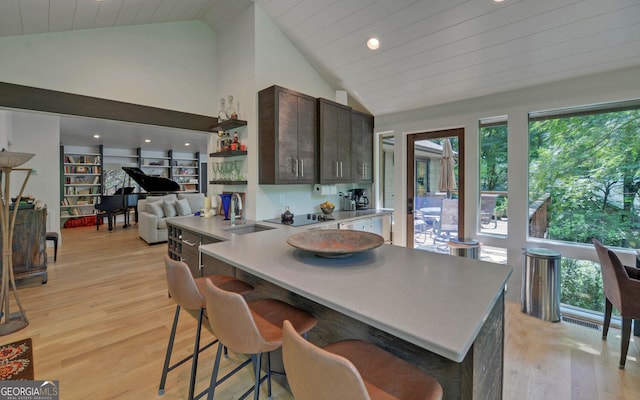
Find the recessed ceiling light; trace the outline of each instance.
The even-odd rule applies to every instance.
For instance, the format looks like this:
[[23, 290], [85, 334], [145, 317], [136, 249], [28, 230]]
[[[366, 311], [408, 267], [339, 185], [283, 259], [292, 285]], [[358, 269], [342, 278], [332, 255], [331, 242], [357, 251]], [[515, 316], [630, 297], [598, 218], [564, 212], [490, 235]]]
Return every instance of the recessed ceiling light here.
[[188, 146], [190, 146], [190, 144], [191, 143], [187, 142], [183, 145]]
[[506, 0], [491, 0], [495, 3], [501, 3], [505, 1]]
[[149, 139], [145, 139], [145, 141], [144, 139], [145, 143], [149, 143], [152, 141]]
[[373, 37], [367, 40], [367, 47], [372, 50], [376, 50], [380, 47], [380, 43], [378, 38]]
[[98, 139], [102, 136], [98, 133], [95, 133], [93, 136], [93, 138]]

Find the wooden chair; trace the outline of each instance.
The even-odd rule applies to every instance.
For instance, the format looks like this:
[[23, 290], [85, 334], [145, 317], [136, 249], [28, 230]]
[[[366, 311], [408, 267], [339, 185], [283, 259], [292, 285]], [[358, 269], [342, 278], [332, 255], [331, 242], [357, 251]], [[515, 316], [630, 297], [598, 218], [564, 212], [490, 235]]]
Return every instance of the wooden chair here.
[[432, 377], [409, 363], [370, 343], [358, 340], [350, 340], [342, 341], [320, 348], [310, 343], [298, 335], [289, 321], [284, 321], [283, 359], [289, 385], [296, 400], [328, 400], [341, 399], [358, 400], [381, 399], [389, 400], [398, 399], [412, 399], [435, 400], [442, 399], [443, 393], [441, 385]]
[[[194, 279], [187, 265], [181, 261], [172, 260], [169, 256], [165, 254], [164, 259], [169, 294], [176, 303], [176, 309], [168, 344], [159, 387], [158, 395], [163, 395], [167, 376], [169, 372], [191, 359], [192, 363], [188, 399], [193, 400], [198, 359], [199, 353], [218, 342], [217, 338], [201, 348], [200, 341], [201, 329], [203, 325], [211, 331], [210, 326], [206, 319], [205, 307], [206, 303], [203, 295], [205, 282], [211, 282], [215, 285], [237, 293], [244, 294], [252, 291], [253, 287], [233, 277], [222, 275], [214, 275]], [[181, 308], [184, 309], [198, 321], [195, 338], [194, 349], [192, 354], [171, 365], [171, 356]]]
[[[298, 334], [305, 334], [316, 325], [317, 321], [313, 316], [304, 311], [283, 302], [273, 299], [262, 299], [248, 302], [239, 294], [226, 291], [207, 281], [205, 291], [207, 310], [211, 326], [220, 343], [235, 353], [250, 355], [247, 360], [220, 379], [217, 378], [220, 367], [221, 349], [219, 345], [216, 356], [208, 394], [208, 400], [213, 400], [216, 387], [245, 366], [252, 362], [255, 379], [254, 386], [245, 392], [240, 398], [244, 398], [253, 390], [255, 400], [259, 398], [260, 384], [266, 380], [268, 387], [268, 397], [271, 398], [271, 383], [270, 352], [281, 347], [282, 341], [282, 328], [284, 320], [290, 320]], [[266, 374], [261, 376], [262, 357], [263, 353], [267, 353], [267, 363]]]
[[593, 239], [594, 244], [601, 266], [605, 297], [605, 310], [602, 339], [606, 340], [611, 318], [612, 305], [618, 310], [622, 317], [621, 356], [619, 366], [620, 369], [624, 369], [629, 345], [631, 330], [632, 319], [640, 319], [640, 269], [623, 265], [618, 257], [615, 253], [604, 246], [598, 240]]

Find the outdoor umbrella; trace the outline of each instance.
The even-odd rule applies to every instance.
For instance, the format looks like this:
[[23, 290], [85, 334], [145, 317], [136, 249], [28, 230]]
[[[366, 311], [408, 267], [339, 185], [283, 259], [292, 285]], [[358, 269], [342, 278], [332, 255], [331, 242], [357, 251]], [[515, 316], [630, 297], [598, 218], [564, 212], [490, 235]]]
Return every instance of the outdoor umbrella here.
[[458, 189], [457, 188], [455, 174], [454, 167], [455, 169], [455, 162], [453, 154], [453, 150], [449, 139], [448, 138], [443, 141], [443, 148], [442, 157], [440, 161], [440, 178], [438, 188], [439, 192], [446, 192], [449, 199], [451, 191]]

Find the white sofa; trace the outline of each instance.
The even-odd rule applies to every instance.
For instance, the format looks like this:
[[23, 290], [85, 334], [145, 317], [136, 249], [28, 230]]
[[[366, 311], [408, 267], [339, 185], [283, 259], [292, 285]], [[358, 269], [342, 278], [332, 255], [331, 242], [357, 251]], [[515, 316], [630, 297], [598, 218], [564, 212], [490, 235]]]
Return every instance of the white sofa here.
[[171, 217], [192, 215], [201, 210], [204, 206], [204, 194], [200, 193], [180, 193], [161, 196], [147, 196], [147, 198], [138, 200], [137, 206], [138, 210], [138, 231], [139, 237], [149, 244], [166, 242], [168, 238], [168, 232], [166, 222], [166, 218]]

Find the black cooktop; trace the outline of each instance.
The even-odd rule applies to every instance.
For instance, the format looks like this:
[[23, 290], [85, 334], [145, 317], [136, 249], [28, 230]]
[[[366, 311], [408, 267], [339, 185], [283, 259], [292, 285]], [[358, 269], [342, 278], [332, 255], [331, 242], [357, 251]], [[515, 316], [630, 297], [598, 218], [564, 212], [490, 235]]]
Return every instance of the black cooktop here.
[[294, 216], [293, 221], [284, 221], [280, 218], [271, 219], [263, 220], [266, 222], [294, 226], [294, 227], [308, 225], [323, 222], [330, 221], [336, 219], [333, 217], [327, 216], [323, 214], [304, 214], [302, 215]]

